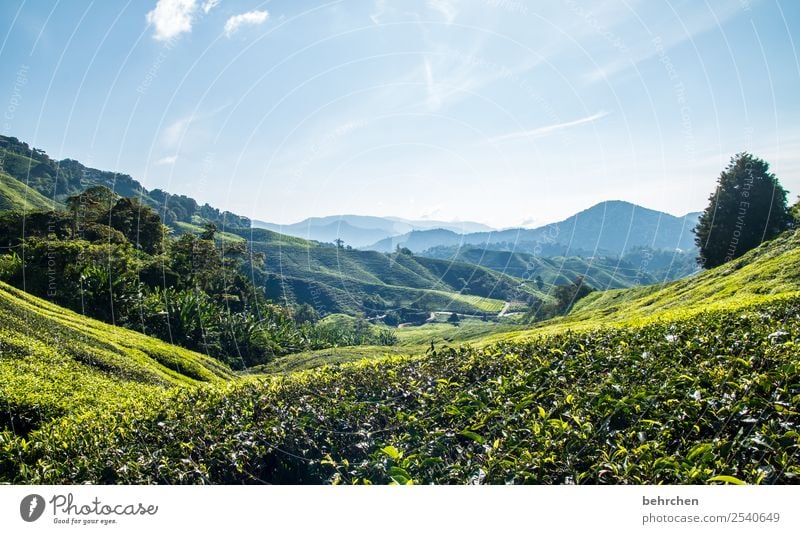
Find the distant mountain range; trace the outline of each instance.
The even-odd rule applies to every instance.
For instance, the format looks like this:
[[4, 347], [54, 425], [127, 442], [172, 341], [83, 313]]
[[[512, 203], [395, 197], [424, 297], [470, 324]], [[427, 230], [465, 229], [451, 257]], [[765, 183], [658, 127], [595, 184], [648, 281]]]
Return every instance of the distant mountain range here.
[[493, 231], [491, 227], [475, 222], [448, 222], [432, 220], [411, 220], [395, 217], [382, 217], [355, 215], [336, 215], [324, 217], [312, 217], [296, 223], [284, 225], [256, 220], [252, 220], [253, 227], [265, 229], [300, 238], [323, 242], [332, 242], [338, 239], [355, 248], [363, 248], [382, 240], [411, 232], [435, 229], [445, 229], [453, 233], [458, 234]]
[[[0, 210], [36, 210], [65, 209], [65, 199], [92, 185], [105, 185], [122, 195], [136, 197], [156, 210], [175, 233], [201, 232], [205, 223], [212, 222], [221, 230], [220, 239], [247, 241], [254, 251], [265, 253], [265, 267], [248, 272], [271, 299], [289, 304], [310, 303], [322, 313], [338, 312], [375, 314], [387, 309], [402, 308], [426, 316], [431, 311], [447, 310], [470, 314], [495, 314], [511, 305], [517, 309], [532, 298], [546, 299], [553, 286], [564, 284], [581, 275], [595, 288], [612, 288], [660, 282], [684, 276], [695, 271], [693, 233], [698, 213], [677, 217], [620, 201], [603, 202], [559, 222], [541, 228], [496, 230], [476, 222], [456, 222], [348, 215], [311, 218], [288, 226], [256, 221], [200, 203], [187, 196], [146, 189], [129, 175], [89, 168], [74, 160], [52, 160], [46, 153], [12, 137], [0, 136]], [[339, 246], [330, 244], [338, 238], [345, 242]], [[411, 250], [398, 250], [397, 245]]]
[[657, 250], [670, 250], [691, 251], [695, 249], [693, 229], [696, 225], [700, 213], [692, 213], [679, 217], [646, 208], [627, 202], [615, 200], [602, 202], [559, 222], [533, 229], [520, 228], [497, 231], [484, 231], [468, 233], [458, 233], [448, 229], [416, 230], [400, 235], [385, 238], [363, 248], [387, 253], [401, 246], [419, 253], [438, 247], [478, 247], [497, 250], [507, 250], [523, 252], [544, 256], [580, 256], [611, 255], [620, 256], [642, 246]]

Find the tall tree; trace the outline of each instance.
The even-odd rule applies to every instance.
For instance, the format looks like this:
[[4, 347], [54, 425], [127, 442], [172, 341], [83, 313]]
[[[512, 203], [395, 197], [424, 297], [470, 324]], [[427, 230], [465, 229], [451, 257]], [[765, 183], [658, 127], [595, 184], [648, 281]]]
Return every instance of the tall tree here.
[[703, 268], [711, 268], [741, 256], [766, 240], [771, 239], [791, 226], [793, 221], [787, 203], [787, 194], [778, 181], [774, 174], [770, 173], [768, 163], [748, 153], [744, 152], [734, 156], [728, 166], [720, 175], [716, 189], [709, 199], [709, 205], [702, 214], [694, 231], [696, 243], [700, 251], [698, 262]]

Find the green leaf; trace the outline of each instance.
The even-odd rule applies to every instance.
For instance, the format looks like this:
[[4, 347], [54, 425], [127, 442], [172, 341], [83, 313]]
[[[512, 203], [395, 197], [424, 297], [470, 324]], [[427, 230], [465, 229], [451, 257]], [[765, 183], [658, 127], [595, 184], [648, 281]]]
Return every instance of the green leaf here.
[[459, 431], [459, 435], [466, 437], [475, 441], [479, 443], [479, 444], [483, 444], [485, 443], [485, 439], [483, 437], [476, 433], [469, 430], [465, 430], [460, 432]]
[[713, 446], [707, 443], [703, 443], [695, 446], [689, 452], [687, 456], [687, 460], [692, 460], [698, 456], [702, 455], [708, 451], [712, 450]]
[[708, 479], [707, 482], [723, 482], [727, 484], [742, 485], [746, 485], [746, 482], [733, 476], [727, 475], [718, 475]]
[[390, 445], [381, 449], [381, 451], [393, 460], [397, 461], [402, 457], [402, 453], [392, 445]]

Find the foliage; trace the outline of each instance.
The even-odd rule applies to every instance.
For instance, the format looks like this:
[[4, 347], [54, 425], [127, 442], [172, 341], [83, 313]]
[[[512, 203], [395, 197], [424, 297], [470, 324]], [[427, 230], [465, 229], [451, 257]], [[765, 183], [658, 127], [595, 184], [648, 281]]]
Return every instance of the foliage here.
[[778, 300], [736, 312], [706, 312], [690, 320], [657, 322], [637, 328], [616, 328], [558, 334], [519, 344], [500, 344], [480, 350], [466, 348], [435, 351], [418, 358], [391, 358], [316, 370], [220, 388], [176, 391], [167, 401], [131, 416], [129, 411], [104, 413], [46, 425], [30, 434], [27, 442], [6, 434], [6, 458], [18, 458], [12, 481], [40, 483], [86, 482], [107, 483], [555, 483], [704, 483], [732, 476], [748, 483], [797, 483], [800, 472], [796, 459], [800, 446], [800, 415], [796, 410], [796, 385], [800, 379], [800, 298]]
[[540, 321], [567, 314], [577, 302], [595, 290], [587, 284], [582, 277], [578, 276], [571, 283], [557, 286], [552, 289], [552, 293], [553, 301], [547, 303], [535, 298], [529, 302], [529, 309], [523, 318], [523, 322], [531, 322]]
[[716, 191], [709, 197], [709, 205], [701, 216], [695, 229], [696, 243], [700, 251], [698, 262], [705, 268], [715, 267], [740, 256], [767, 240], [771, 239], [790, 227], [792, 218], [787, 207], [786, 191], [782, 188], [774, 174], [770, 173], [768, 163], [747, 153], [741, 153], [734, 156], [726, 169], [720, 174]]

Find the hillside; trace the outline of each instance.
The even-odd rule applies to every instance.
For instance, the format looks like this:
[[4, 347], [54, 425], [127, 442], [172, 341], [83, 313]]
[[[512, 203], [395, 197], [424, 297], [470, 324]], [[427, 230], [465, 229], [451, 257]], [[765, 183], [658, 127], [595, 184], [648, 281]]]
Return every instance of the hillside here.
[[41, 194], [41, 193], [27, 186], [15, 178], [4, 172], [0, 172], [0, 210], [19, 210], [23, 211], [32, 210], [49, 210], [59, 206], [59, 204]]
[[49, 426], [31, 436], [37, 446], [25, 449], [20, 439], [7, 439], [7, 479], [37, 483], [319, 483], [579, 484], [796, 483], [800, 477], [796, 456], [800, 416], [793, 407], [800, 376], [800, 354], [795, 340], [800, 332], [800, 299], [779, 299], [735, 311], [706, 312], [687, 320], [660, 322], [634, 328], [604, 328], [582, 333], [569, 332], [518, 344], [502, 344], [484, 349], [444, 349], [417, 358], [397, 357], [330, 367], [223, 388], [180, 391], [166, 396], [161, 406], [146, 405], [135, 415], [119, 412], [103, 417], [88, 417], [60, 426]]
[[25, 435], [52, 420], [78, 415], [88, 409], [118, 411], [133, 402], [176, 386], [190, 386], [233, 379], [233, 373], [217, 360], [157, 340], [144, 335], [90, 319], [0, 283], [0, 407], [0, 430]]
[[545, 299], [549, 298], [531, 284], [491, 270], [461, 262], [452, 262], [404, 254], [385, 254], [337, 247], [285, 236], [266, 230], [254, 229], [249, 231], [236, 231], [237, 235], [247, 238], [252, 251], [265, 254], [266, 261], [262, 273], [256, 273], [257, 283], [266, 287], [268, 297], [283, 302], [309, 303], [321, 312], [332, 313], [336, 312], [378, 314], [385, 310], [401, 308], [420, 311], [455, 311], [469, 314], [498, 313], [507, 301], [523, 301], [533, 294]]
[[100, 170], [88, 167], [75, 160], [67, 159], [57, 161], [50, 158], [45, 151], [31, 147], [15, 138], [0, 135], [0, 170], [17, 182], [13, 182], [0, 175], [0, 209], [10, 209], [14, 206], [21, 206], [20, 199], [28, 198], [32, 209], [53, 209], [53, 200], [57, 207], [69, 196], [77, 194], [89, 187], [97, 185], [105, 186], [121, 196], [139, 198], [144, 204], [156, 209], [166, 224], [173, 225], [179, 221], [191, 223], [196, 216], [213, 222], [221, 228], [246, 228], [250, 226], [250, 219], [229, 212], [225, 212], [206, 204], [200, 205], [193, 199], [184, 195], [172, 195], [159, 189], [149, 191], [138, 181], [126, 174]]
[[[797, 232], [790, 232], [729, 264], [670, 285], [598, 293], [583, 300], [571, 315], [530, 332], [507, 333], [480, 348], [438, 346], [424, 355], [387, 357], [273, 377], [253, 378], [215, 387], [215, 379], [230, 376], [225, 368], [210, 366], [203, 357], [68, 312], [1, 286], [2, 398], [7, 407], [0, 443], [0, 481], [39, 483], [627, 483], [796, 483], [800, 476], [797, 457], [800, 414], [794, 409], [800, 372], [800, 268]], [[381, 348], [358, 347], [358, 354], [381, 353]], [[198, 379], [212, 382], [210, 387], [191, 387]], [[175, 382], [189, 387], [164, 389]]]
[[525, 252], [529, 253], [543, 247], [555, 248], [555, 254], [548, 251], [547, 255], [571, 256], [622, 255], [637, 247], [649, 247], [653, 249], [694, 250], [694, 236], [691, 231], [695, 225], [699, 214], [693, 213], [678, 217], [621, 201], [606, 201], [595, 205], [562, 221], [534, 229], [515, 228], [500, 231], [467, 233], [462, 235], [454, 232], [432, 231], [417, 231], [382, 240], [366, 248], [385, 252], [393, 250], [398, 244], [418, 253], [436, 246], [479, 246], [483, 248], [494, 248], [501, 246], [506, 250]]
[[608, 257], [583, 258], [579, 257], [540, 256], [528, 253], [470, 247], [439, 247], [424, 251], [421, 255], [440, 259], [455, 260], [481, 266], [519, 278], [527, 280], [541, 279], [544, 286], [561, 285], [569, 283], [579, 276], [583, 277], [590, 286], [599, 290], [622, 288], [673, 280], [696, 272], [698, 268], [693, 254], [674, 252], [660, 252], [649, 249], [636, 250], [620, 258]]

